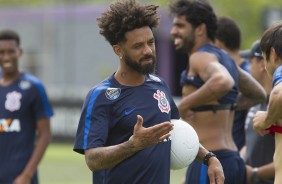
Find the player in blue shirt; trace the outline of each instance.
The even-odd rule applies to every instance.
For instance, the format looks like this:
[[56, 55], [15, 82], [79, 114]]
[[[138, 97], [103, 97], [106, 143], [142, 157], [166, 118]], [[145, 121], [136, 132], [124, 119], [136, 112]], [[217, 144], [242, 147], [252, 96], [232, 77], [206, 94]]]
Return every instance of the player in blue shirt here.
[[274, 184], [278, 184], [282, 183], [282, 156], [281, 158], [282, 152], [282, 82], [282, 46], [281, 42], [282, 38], [282, 21], [279, 21], [271, 26], [264, 32], [260, 42], [260, 46], [263, 58], [265, 63], [265, 67], [268, 73], [272, 79], [272, 89], [270, 94], [268, 106], [266, 111], [257, 111], [253, 119], [253, 127], [259, 134], [263, 136], [270, 132], [274, 133], [275, 139], [275, 151], [273, 159], [275, 171], [275, 177]]
[[[85, 159], [88, 166], [93, 172], [93, 183], [114, 184], [169, 184], [170, 180], [170, 151], [171, 147], [170, 132], [173, 128], [170, 119], [179, 119], [179, 113], [171, 95], [169, 89], [163, 79], [154, 74], [156, 62], [155, 41], [152, 30], [159, 24], [159, 17], [157, 14], [157, 6], [153, 5], [142, 5], [134, 0], [123, 0], [111, 4], [110, 9], [104, 12], [97, 20], [100, 28], [100, 32], [112, 46], [115, 53], [119, 58], [119, 66], [116, 72], [105, 80], [90, 90], [84, 102], [75, 140], [74, 151], [85, 155]], [[213, 182], [217, 181], [219, 184], [223, 184], [224, 177], [220, 163], [216, 157], [211, 157], [210, 153], [201, 146], [197, 155], [197, 159], [209, 165], [210, 177]]]
[[37, 78], [27, 73], [20, 72], [18, 68], [18, 60], [22, 54], [22, 50], [20, 47], [20, 38], [18, 34], [11, 30], [0, 31], [0, 63], [2, 70], [2, 74], [0, 80], [0, 164], [0, 184], [20, 184], [25, 183], [38, 184], [37, 167], [49, 143], [51, 137], [50, 126], [50, 118], [53, 113], [48, 101], [43, 85]]
[[[266, 94], [262, 86], [249, 75], [236, 65], [235, 61], [223, 50], [213, 45], [217, 27], [217, 18], [212, 8], [208, 2], [204, 0], [177, 0], [172, 3], [170, 7], [171, 11], [174, 15], [171, 33], [174, 38], [174, 44], [176, 49], [185, 53], [190, 57], [187, 63], [187, 69], [181, 74], [182, 90], [182, 99], [178, 106], [181, 118], [190, 123], [194, 128], [198, 134], [200, 142], [203, 146], [215, 153], [223, 167], [225, 178], [225, 183], [232, 184], [244, 184], [246, 180], [245, 165], [239, 154], [232, 137], [232, 127], [234, 116], [234, 111], [237, 107], [240, 108], [248, 101], [259, 103], [266, 99]], [[206, 166], [196, 161], [189, 166], [186, 176], [186, 184], [203, 184], [210, 183], [208, 176], [209, 172]], [[246, 98], [237, 100], [239, 88]]]

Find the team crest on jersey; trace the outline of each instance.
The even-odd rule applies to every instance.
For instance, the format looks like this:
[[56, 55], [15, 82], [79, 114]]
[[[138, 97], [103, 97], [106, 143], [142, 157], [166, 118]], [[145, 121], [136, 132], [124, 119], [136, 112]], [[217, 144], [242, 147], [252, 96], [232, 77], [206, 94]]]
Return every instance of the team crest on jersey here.
[[118, 98], [120, 96], [121, 90], [120, 88], [107, 88], [106, 93], [105, 91], [105, 96], [110, 100], [114, 100]]
[[156, 94], [155, 92], [153, 96], [157, 101], [158, 99], [158, 106], [161, 111], [162, 112], [169, 113], [171, 109], [170, 110], [170, 105], [168, 101], [164, 92], [159, 90], [157, 90]]
[[12, 92], [11, 92], [6, 95], [5, 108], [6, 109], [12, 112], [20, 109], [21, 105], [20, 98], [21, 100], [22, 96], [21, 93], [14, 91]]
[[19, 83], [19, 87], [23, 90], [29, 89], [31, 85], [32, 84], [28, 81], [24, 80]]

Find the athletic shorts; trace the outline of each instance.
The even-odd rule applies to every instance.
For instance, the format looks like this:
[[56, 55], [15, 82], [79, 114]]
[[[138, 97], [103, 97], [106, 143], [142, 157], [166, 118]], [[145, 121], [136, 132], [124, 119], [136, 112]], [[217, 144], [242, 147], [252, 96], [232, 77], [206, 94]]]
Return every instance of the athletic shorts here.
[[[229, 150], [220, 150], [216, 151], [212, 151], [217, 157], [221, 163], [221, 164], [223, 168], [225, 179], [225, 184], [246, 184], [246, 171], [245, 164], [243, 160], [240, 156], [238, 152]], [[190, 165], [188, 169], [187, 168], [186, 179], [186, 184], [210, 184], [210, 182], [207, 173], [207, 166], [201, 163], [196, 160], [194, 160]]]

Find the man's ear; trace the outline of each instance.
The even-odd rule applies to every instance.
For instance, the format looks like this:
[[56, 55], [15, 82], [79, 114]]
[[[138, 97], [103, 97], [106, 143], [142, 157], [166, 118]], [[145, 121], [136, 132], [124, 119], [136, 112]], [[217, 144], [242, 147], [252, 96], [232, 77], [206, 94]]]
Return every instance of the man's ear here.
[[279, 61], [279, 57], [277, 55], [275, 48], [271, 47], [270, 54], [276, 63], [277, 62]]
[[199, 36], [205, 35], [206, 33], [206, 24], [202, 23], [198, 26], [197, 27], [195, 30], [195, 34]]
[[112, 46], [113, 50], [117, 56], [121, 59], [122, 59], [123, 55], [122, 49], [120, 45], [118, 44], [116, 45], [114, 45]]

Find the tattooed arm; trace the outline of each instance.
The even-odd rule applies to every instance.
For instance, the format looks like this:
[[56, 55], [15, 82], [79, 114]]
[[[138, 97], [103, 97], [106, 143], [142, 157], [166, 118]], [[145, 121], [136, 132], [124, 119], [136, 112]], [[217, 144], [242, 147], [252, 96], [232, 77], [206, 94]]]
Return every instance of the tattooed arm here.
[[265, 91], [261, 85], [250, 75], [239, 67], [237, 65], [239, 75], [239, 79], [238, 83], [240, 92], [241, 92], [238, 97], [237, 104], [237, 110], [247, 109], [257, 104], [261, 103], [265, 101], [267, 97], [267, 95]]
[[116, 145], [106, 147], [102, 147], [94, 148], [87, 150], [85, 150], [85, 158], [87, 165], [91, 171], [96, 172], [94, 171], [111, 168], [143, 149], [154, 144], [161, 142], [170, 136], [170, 131], [172, 130], [173, 124], [169, 122], [164, 122], [147, 128], [143, 127], [143, 119], [139, 114], [138, 116], [137, 122], [134, 127], [134, 131], [132, 137], [127, 141], [123, 143]]
[[93, 148], [85, 151], [85, 158], [87, 165], [88, 166], [90, 170], [94, 172], [99, 170], [111, 168], [118, 164], [124, 160], [138, 152], [139, 150], [134, 147], [131, 140], [130, 140], [121, 144], [112, 146], [104, 147]]

